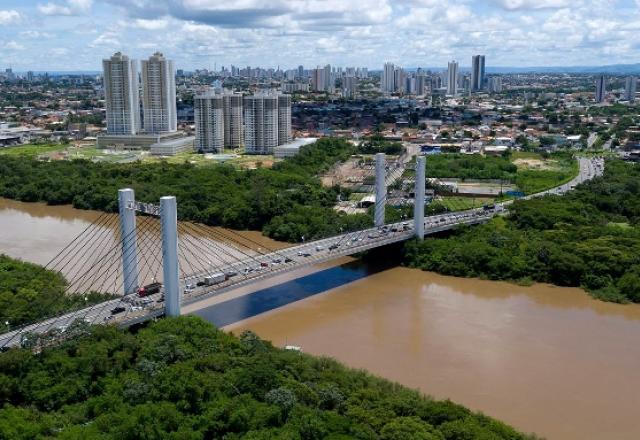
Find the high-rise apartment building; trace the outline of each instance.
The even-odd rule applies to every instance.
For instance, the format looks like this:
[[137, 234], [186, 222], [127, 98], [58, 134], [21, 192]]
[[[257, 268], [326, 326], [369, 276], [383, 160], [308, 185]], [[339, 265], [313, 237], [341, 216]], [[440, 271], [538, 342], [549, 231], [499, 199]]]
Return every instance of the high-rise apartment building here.
[[454, 96], [458, 95], [458, 62], [454, 61], [448, 62], [447, 79], [447, 95]]
[[502, 78], [498, 76], [493, 76], [488, 78], [488, 89], [490, 93], [501, 93], [502, 91]]
[[111, 135], [136, 135], [140, 130], [140, 109], [138, 83], [138, 71], [136, 62], [118, 51], [111, 58], [103, 60], [103, 71], [106, 111], [107, 133]]
[[197, 95], [194, 99], [194, 106], [196, 145], [198, 152], [205, 153], [222, 153], [224, 148], [225, 134], [225, 124], [223, 106], [223, 96], [212, 91], [210, 91], [201, 95]]
[[354, 98], [357, 96], [357, 92], [359, 81], [356, 76], [345, 76], [342, 81], [344, 82], [342, 86], [343, 90], [343, 95], [348, 98]]
[[635, 101], [635, 99], [637, 88], [637, 78], [634, 76], [629, 76], [626, 78], [625, 85], [625, 94], [624, 96], [626, 101], [633, 102]]
[[595, 101], [596, 103], [600, 103], [604, 102], [606, 93], [606, 77], [603, 75], [596, 77], [595, 92]]
[[418, 72], [415, 78], [415, 91], [416, 95], [424, 95], [427, 83], [426, 82], [426, 77], [423, 72]]
[[282, 94], [278, 96], [278, 145], [282, 145], [291, 142], [292, 138], [291, 125], [291, 95]]
[[243, 144], [243, 95], [240, 93], [225, 93], [222, 95], [223, 101], [224, 135], [224, 146], [231, 149], [240, 148]]
[[471, 87], [471, 92], [475, 92], [480, 91], [484, 89], [485, 81], [485, 55], [476, 55], [472, 57]]
[[143, 60], [141, 68], [143, 107], [143, 122], [144, 130], [148, 133], [156, 133], [172, 132], [177, 130], [176, 91], [175, 80], [175, 73], [174, 62], [165, 58], [161, 53], [157, 52], [147, 60]]
[[383, 93], [393, 93], [395, 90], [395, 67], [393, 63], [385, 63], [383, 67], [381, 82], [380, 88]]
[[278, 109], [278, 96], [274, 94], [256, 94], [256, 95], [244, 97], [245, 147], [245, 152], [251, 154], [269, 154], [273, 153], [273, 149], [278, 145], [278, 122], [279, 118]]
[[327, 91], [326, 86], [325, 73], [326, 75], [325, 69], [319, 67], [312, 70], [312, 75], [311, 82], [312, 90], [318, 92], [323, 92]]

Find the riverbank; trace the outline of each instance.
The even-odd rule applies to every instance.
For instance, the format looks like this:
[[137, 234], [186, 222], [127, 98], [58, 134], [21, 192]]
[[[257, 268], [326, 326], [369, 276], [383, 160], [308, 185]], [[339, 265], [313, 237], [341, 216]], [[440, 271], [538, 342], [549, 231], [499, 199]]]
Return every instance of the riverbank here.
[[422, 242], [409, 242], [406, 247], [406, 265], [413, 267], [459, 277], [475, 277], [496, 280], [513, 280], [521, 283], [544, 282], [562, 286], [581, 287], [598, 299], [620, 303], [640, 302], [640, 238], [640, 167], [620, 161], [608, 161], [603, 177], [586, 182], [564, 196], [550, 196], [514, 202], [509, 208], [509, 217], [496, 218], [484, 225], [459, 229], [446, 238], [427, 238]]
[[580, 289], [538, 284], [526, 287], [503, 282], [449, 277], [407, 268], [395, 268], [371, 275], [348, 284], [225, 327], [236, 334], [249, 329], [278, 346], [299, 345], [305, 352], [333, 357], [353, 368], [362, 368], [439, 398], [447, 398], [505, 421], [526, 432], [535, 432], [550, 439], [577, 440], [588, 438], [635, 440], [640, 435], [635, 414], [640, 393], [640, 372], [637, 368], [640, 350], [635, 342], [640, 336], [640, 305], [620, 305], [593, 300]]

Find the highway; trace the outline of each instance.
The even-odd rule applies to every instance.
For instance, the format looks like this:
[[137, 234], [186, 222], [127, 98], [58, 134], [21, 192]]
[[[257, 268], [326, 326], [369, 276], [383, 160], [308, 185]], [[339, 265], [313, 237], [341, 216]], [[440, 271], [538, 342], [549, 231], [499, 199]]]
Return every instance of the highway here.
[[[182, 280], [182, 304], [187, 305], [260, 280], [304, 267], [328, 261], [343, 256], [356, 254], [374, 248], [410, 239], [414, 236], [413, 220], [343, 234], [297, 245], [262, 255], [257, 254], [223, 267], [213, 267], [209, 272], [192, 274]], [[127, 326], [162, 316], [164, 312], [163, 293], [159, 292], [144, 298], [132, 295], [108, 301], [54, 318], [49, 319], [0, 335], [0, 347], [20, 344], [28, 333], [51, 333], [64, 336], [72, 322], [79, 320], [92, 324], [109, 323]], [[471, 225], [485, 222], [497, 215], [504, 215], [513, 200], [496, 204], [491, 210], [482, 208], [456, 212], [451, 212], [425, 217], [425, 235], [449, 230], [461, 225]], [[579, 173], [573, 180], [555, 188], [525, 197], [525, 199], [551, 194], [562, 195], [577, 185], [603, 173], [604, 161], [599, 158], [579, 158]], [[203, 285], [204, 277], [221, 272], [226, 279], [214, 285]]]

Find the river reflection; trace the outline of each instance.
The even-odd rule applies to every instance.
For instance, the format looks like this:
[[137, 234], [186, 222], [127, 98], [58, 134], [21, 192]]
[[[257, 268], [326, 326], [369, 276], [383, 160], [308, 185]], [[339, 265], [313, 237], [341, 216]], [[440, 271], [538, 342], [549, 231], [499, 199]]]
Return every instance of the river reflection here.
[[299, 344], [307, 352], [334, 357], [353, 367], [362, 368], [441, 398], [448, 398], [506, 421], [527, 432], [534, 432], [552, 439], [636, 439], [640, 437], [640, 428], [636, 416], [640, 400], [640, 307], [636, 305], [623, 306], [595, 301], [578, 289], [540, 285], [521, 287], [506, 283], [447, 277], [404, 268], [394, 268], [358, 280], [329, 291], [226, 327], [237, 333], [249, 328], [278, 345]]

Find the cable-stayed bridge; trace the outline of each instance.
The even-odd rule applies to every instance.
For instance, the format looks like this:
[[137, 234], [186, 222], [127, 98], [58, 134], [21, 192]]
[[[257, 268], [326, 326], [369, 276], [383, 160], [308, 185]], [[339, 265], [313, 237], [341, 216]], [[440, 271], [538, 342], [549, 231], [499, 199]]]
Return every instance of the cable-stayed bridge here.
[[[183, 306], [290, 271], [379, 247], [452, 229], [459, 226], [483, 223], [507, 210], [510, 202], [505, 202], [490, 209], [476, 209], [424, 217], [425, 183], [425, 157], [418, 157], [416, 164], [414, 218], [385, 225], [386, 188], [389, 182], [384, 154], [376, 156], [374, 225], [370, 228], [342, 233], [334, 236], [285, 247], [262, 237], [253, 237], [228, 229], [177, 221], [177, 203], [175, 197], [162, 197], [159, 205], [135, 202], [133, 189], [119, 190], [119, 215], [103, 214], [77, 237], [48, 264], [47, 268], [63, 273], [69, 281], [65, 295], [86, 295], [91, 292], [108, 293], [113, 297], [97, 304], [11, 329], [0, 336], [0, 347], [20, 345], [38, 347], [58, 338], [72, 336], [88, 324], [110, 323], [127, 326], [163, 316], [179, 316]], [[582, 182], [603, 173], [601, 160], [579, 158], [579, 175], [570, 182], [531, 197], [549, 194], [562, 194]]]

